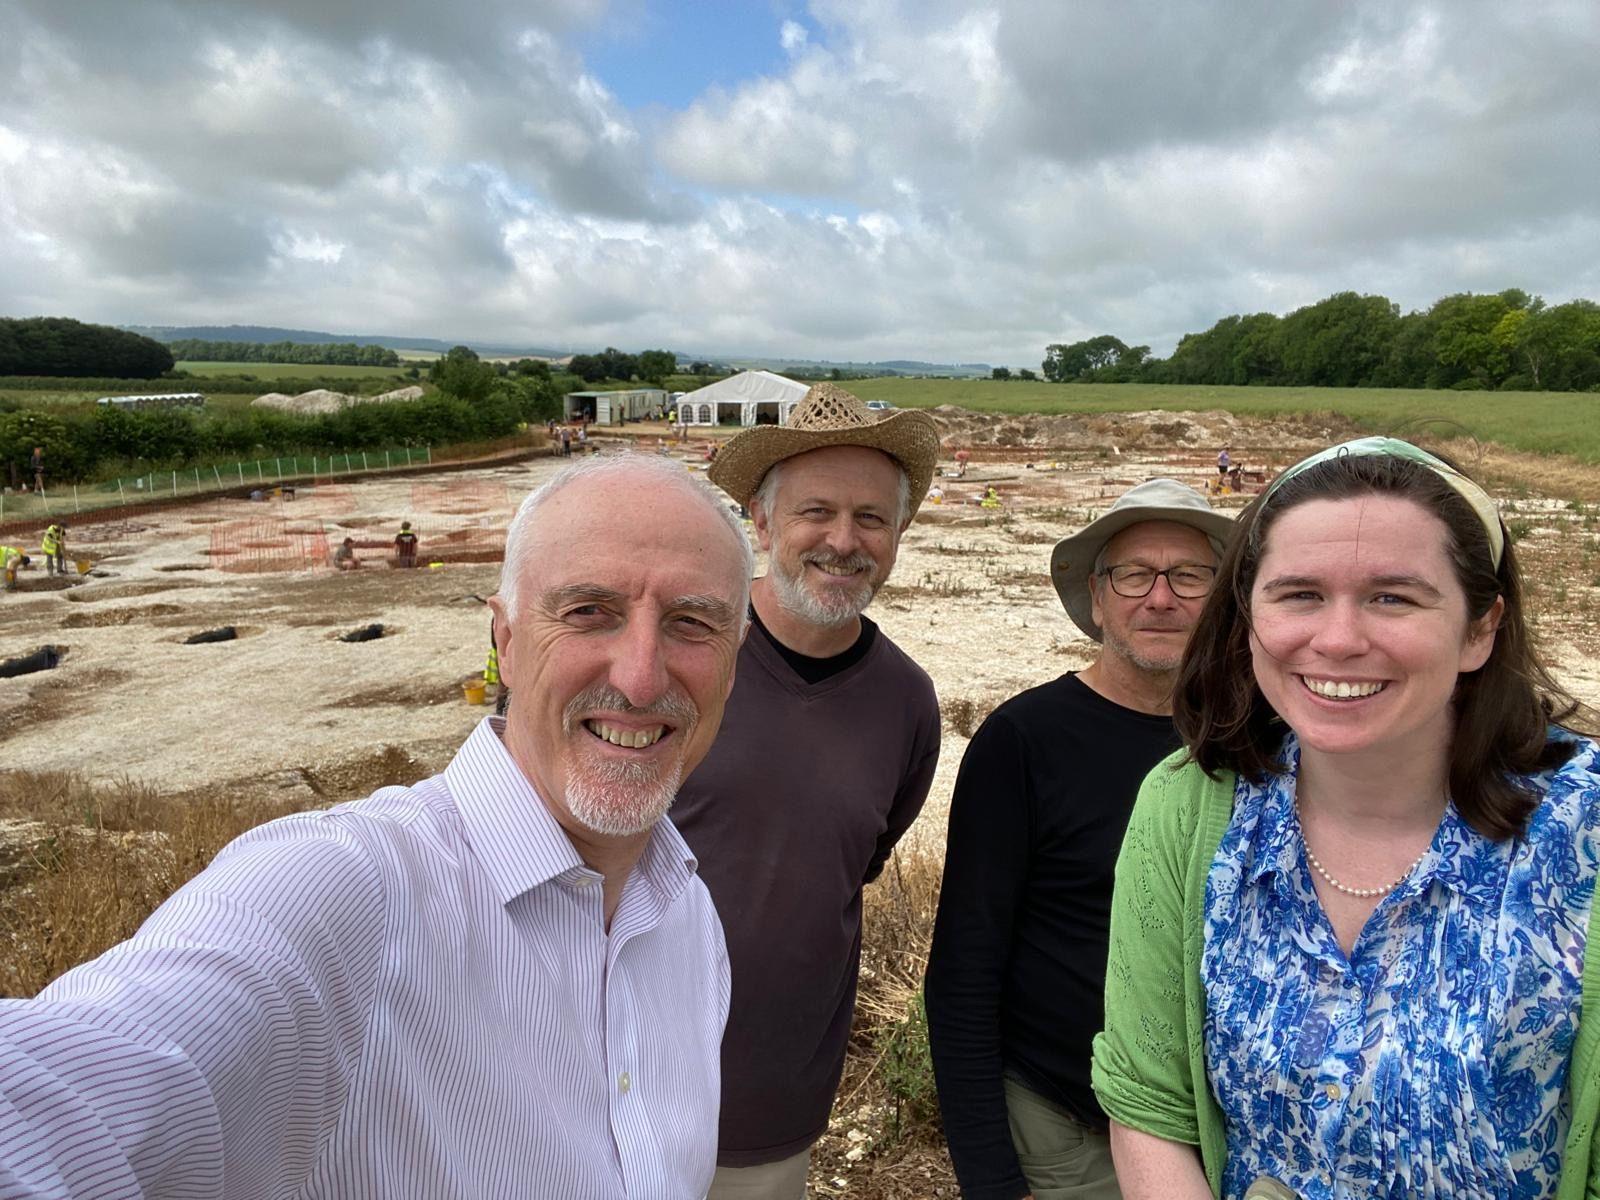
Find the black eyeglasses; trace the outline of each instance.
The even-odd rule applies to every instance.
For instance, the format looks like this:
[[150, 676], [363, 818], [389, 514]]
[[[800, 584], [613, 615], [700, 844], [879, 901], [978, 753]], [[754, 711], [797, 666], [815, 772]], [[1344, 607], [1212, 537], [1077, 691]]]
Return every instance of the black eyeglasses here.
[[1206, 598], [1212, 588], [1217, 573], [1214, 567], [1197, 564], [1182, 564], [1160, 571], [1136, 564], [1124, 564], [1103, 569], [1099, 574], [1108, 577], [1113, 591], [1124, 598], [1144, 598], [1150, 594], [1158, 578], [1166, 577], [1170, 589], [1175, 596], [1186, 599]]

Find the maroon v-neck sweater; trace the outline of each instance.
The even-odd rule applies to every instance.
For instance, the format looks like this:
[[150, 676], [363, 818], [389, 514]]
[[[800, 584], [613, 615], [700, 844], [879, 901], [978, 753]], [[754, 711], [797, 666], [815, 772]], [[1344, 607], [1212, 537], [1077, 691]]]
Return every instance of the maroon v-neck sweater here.
[[810, 685], [786, 662], [764, 630], [753, 627], [740, 652], [735, 683], [717, 741], [681, 790], [670, 815], [694, 852], [723, 924], [732, 968], [732, 1007], [724, 1039], [719, 1164], [749, 1166], [780, 1160], [806, 1149], [824, 1130], [842, 1069], [855, 997], [861, 937], [861, 894], [923, 805], [937, 762], [941, 724], [932, 681], [880, 629], [861, 661]]

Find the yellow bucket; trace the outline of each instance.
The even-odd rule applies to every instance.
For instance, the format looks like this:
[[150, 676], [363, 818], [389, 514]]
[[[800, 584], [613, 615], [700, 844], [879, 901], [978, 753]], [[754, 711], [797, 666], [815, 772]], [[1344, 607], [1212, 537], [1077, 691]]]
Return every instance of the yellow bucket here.
[[485, 703], [486, 686], [484, 680], [480, 679], [470, 680], [462, 684], [465, 702], [471, 705], [481, 705]]
[[87, 575], [92, 568], [92, 564], [90, 560], [75, 560], [76, 569], [79, 575]]

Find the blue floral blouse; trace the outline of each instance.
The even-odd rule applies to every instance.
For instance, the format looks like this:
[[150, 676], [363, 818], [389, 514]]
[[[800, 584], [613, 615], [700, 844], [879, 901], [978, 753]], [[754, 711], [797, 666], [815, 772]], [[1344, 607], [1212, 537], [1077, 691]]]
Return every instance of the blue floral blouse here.
[[1544, 796], [1524, 837], [1495, 843], [1475, 832], [1450, 804], [1427, 852], [1413, 873], [1381, 901], [1346, 958], [1315, 895], [1293, 804], [1300, 748], [1291, 734], [1284, 746], [1284, 771], [1260, 787], [1239, 780], [1233, 815], [1208, 875], [1202, 969], [1207, 1001], [1204, 1048], [1208, 1080], [1224, 1114], [1228, 1139], [1223, 1195], [1238, 1198], [1258, 1175], [1273, 1175], [1309, 1200], [1416, 1197], [1531, 1200], [1555, 1195], [1569, 1118], [1565, 1080], [1580, 1007], [1584, 949], [1600, 849], [1600, 747], [1581, 738], [1568, 764], [1530, 780]]

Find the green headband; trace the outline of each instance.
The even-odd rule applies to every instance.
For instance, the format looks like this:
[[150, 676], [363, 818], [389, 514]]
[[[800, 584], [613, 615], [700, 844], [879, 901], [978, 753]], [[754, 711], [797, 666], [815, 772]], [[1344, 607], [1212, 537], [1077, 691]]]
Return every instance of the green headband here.
[[1441, 478], [1469, 504], [1487, 533], [1493, 566], [1498, 571], [1504, 551], [1504, 533], [1495, 503], [1478, 484], [1436, 456], [1406, 441], [1382, 436], [1373, 436], [1353, 440], [1325, 449], [1289, 467], [1276, 478], [1266, 490], [1267, 497], [1286, 481], [1312, 467], [1337, 458], [1364, 456], [1380, 456], [1403, 459], [1425, 466]]

